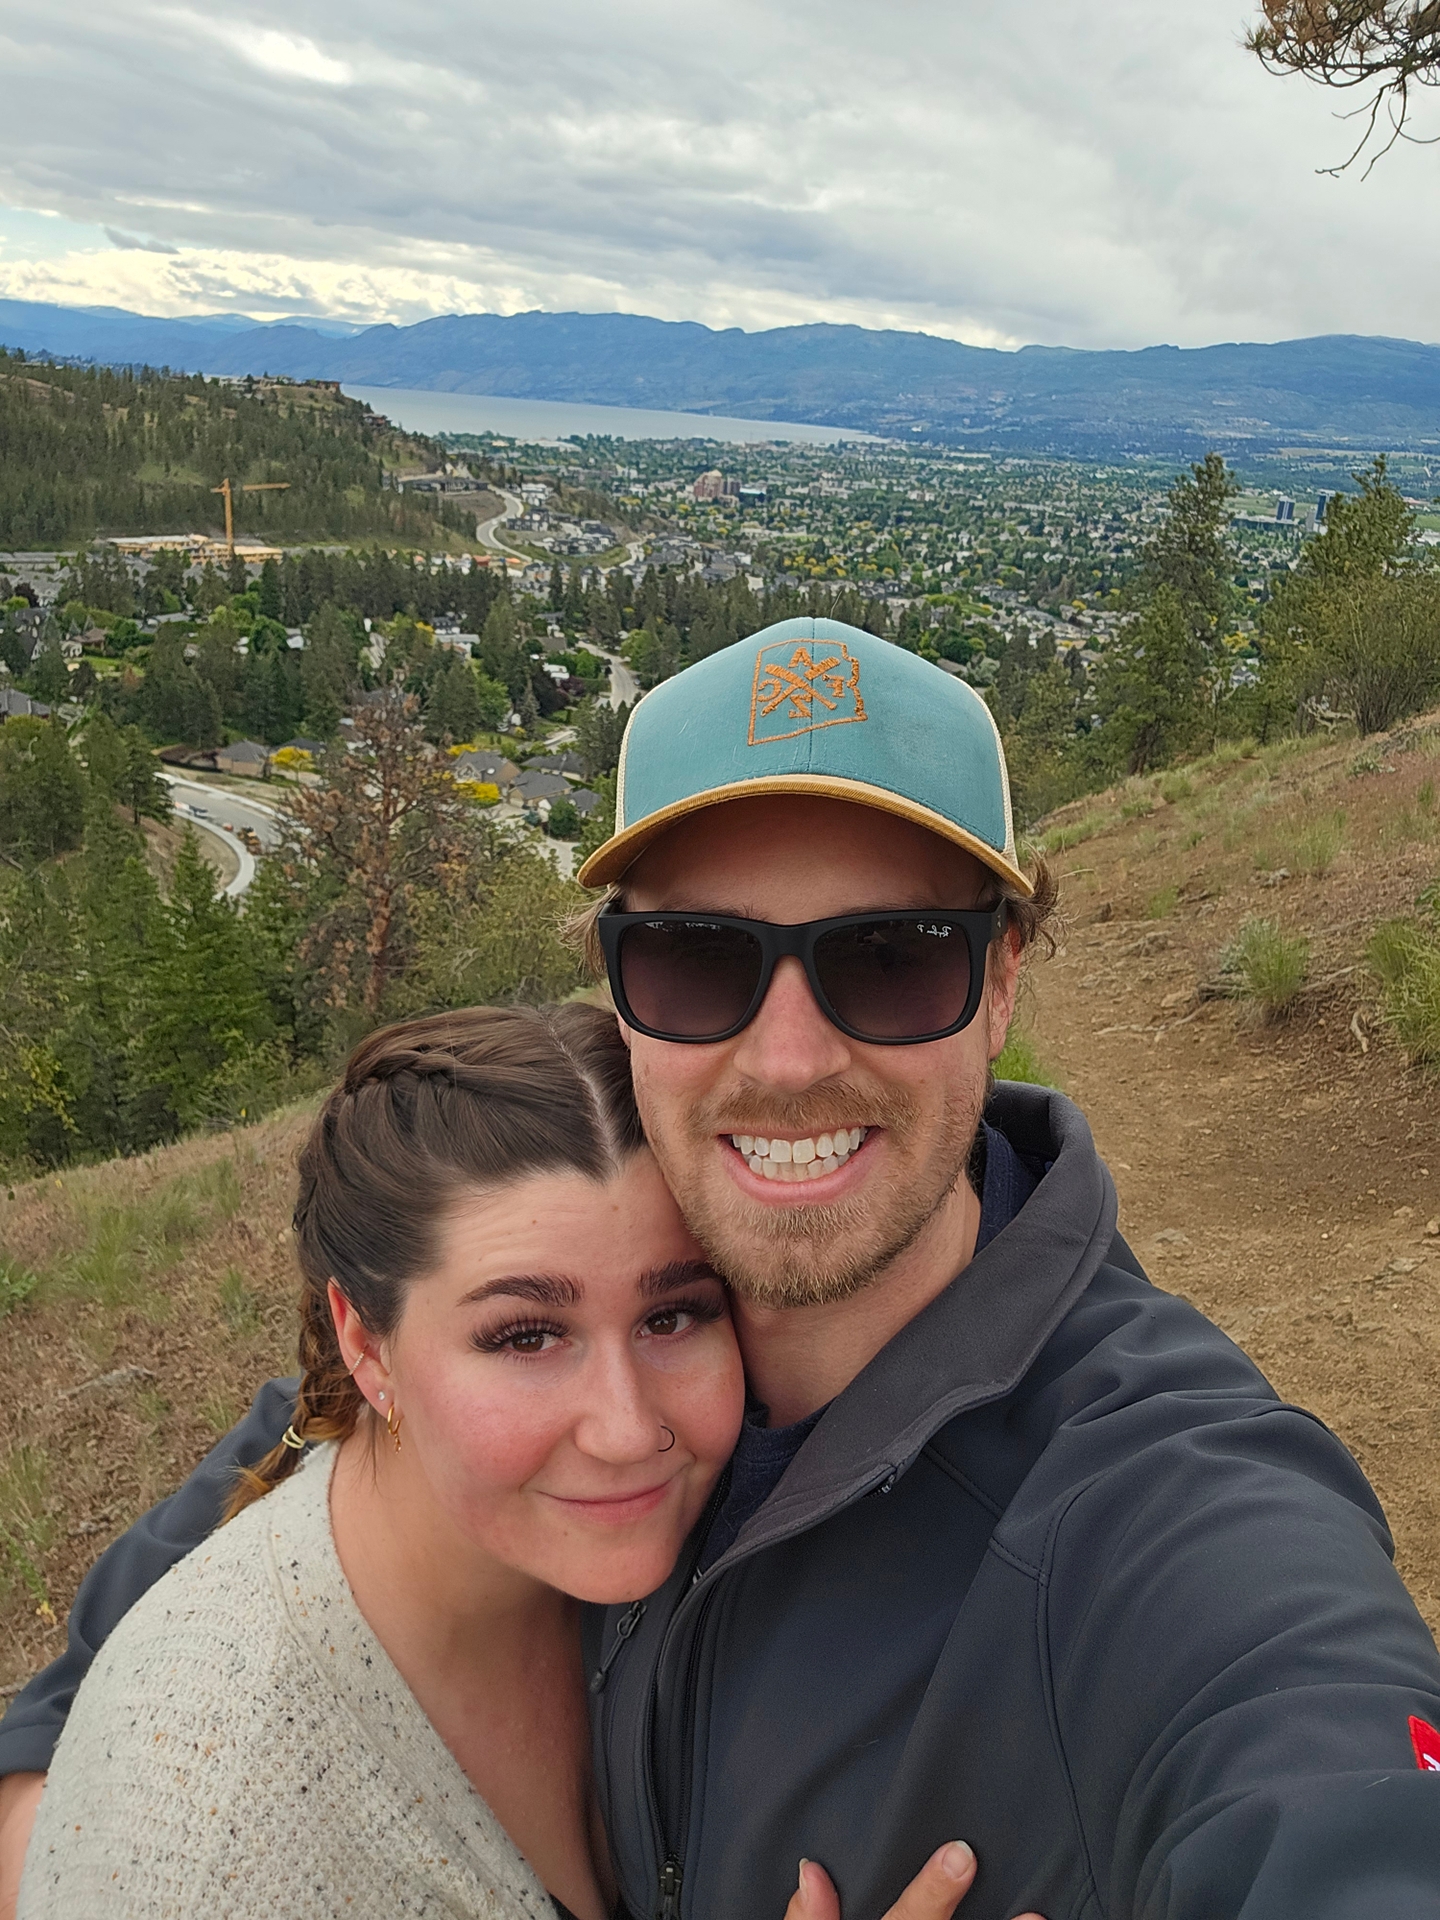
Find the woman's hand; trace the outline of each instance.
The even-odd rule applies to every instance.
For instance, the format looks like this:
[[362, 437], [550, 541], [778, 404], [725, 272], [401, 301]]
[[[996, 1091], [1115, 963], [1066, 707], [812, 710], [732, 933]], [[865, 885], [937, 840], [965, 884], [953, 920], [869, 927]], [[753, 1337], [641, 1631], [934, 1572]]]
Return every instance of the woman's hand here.
[[[885, 1915], [883, 1920], [949, 1920], [973, 1882], [977, 1868], [975, 1853], [966, 1843], [955, 1841], [940, 1847]], [[813, 1861], [801, 1861], [798, 1887], [786, 1910], [784, 1920], [841, 1920], [839, 1899], [827, 1873]], [[1042, 1920], [1042, 1916], [1028, 1912], [1017, 1920]]]
[[44, 1773], [32, 1772], [0, 1777], [0, 1920], [14, 1920], [20, 1880], [25, 1854], [45, 1781]]

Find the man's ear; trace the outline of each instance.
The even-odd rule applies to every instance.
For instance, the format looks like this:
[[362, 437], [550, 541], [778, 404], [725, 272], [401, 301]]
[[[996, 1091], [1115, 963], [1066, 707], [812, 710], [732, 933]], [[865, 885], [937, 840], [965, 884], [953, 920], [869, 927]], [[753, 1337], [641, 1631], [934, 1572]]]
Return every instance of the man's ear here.
[[1001, 939], [991, 945], [987, 962], [986, 1002], [988, 1010], [989, 1030], [988, 1058], [993, 1062], [1003, 1049], [1014, 1014], [1020, 976], [1021, 952], [1019, 932], [1012, 926], [1007, 928]]

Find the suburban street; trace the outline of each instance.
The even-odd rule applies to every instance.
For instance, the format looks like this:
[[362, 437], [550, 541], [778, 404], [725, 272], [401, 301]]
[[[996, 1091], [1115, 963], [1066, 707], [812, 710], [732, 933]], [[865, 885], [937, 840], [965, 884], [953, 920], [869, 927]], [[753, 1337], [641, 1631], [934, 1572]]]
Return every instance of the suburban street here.
[[256, 872], [255, 859], [234, 832], [226, 833], [225, 826], [251, 829], [266, 849], [278, 845], [281, 838], [275, 810], [258, 801], [197, 781], [162, 772], [160, 776], [172, 790], [176, 815], [196, 828], [198, 832], [210, 834], [229, 848], [240, 864], [238, 873], [222, 890], [227, 897], [241, 898], [253, 882]]

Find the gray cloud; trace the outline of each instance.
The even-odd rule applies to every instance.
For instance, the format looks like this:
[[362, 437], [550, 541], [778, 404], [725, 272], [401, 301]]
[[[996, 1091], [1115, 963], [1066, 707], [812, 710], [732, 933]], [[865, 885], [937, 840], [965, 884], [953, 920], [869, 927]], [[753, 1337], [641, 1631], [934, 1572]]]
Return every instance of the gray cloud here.
[[523, 9], [432, 0], [397, 9], [387, 0], [257, 0], [246, 16], [121, 0], [101, 14], [75, 0], [54, 0], [0, 38], [9, 84], [0, 155], [0, 199], [105, 227], [117, 247], [178, 250], [160, 269], [171, 310], [232, 304], [412, 319], [439, 306], [621, 308], [744, 326], [822, 318], [925, 327], [980, 340], [1110, 346], [1343, 331], [1436, 336], [1440, 259], [1415, 243], [1440, 217], [1440, 156], [1420, 148], [1394, 153], [1366, 183], [1317, 176], [1347, 140], [1325, 96], [1265, 76], [1239, 46], [1243, 18], [1218, 0], [1159, 10], [1145, 0], [1113, 0], [1099, 13], [1056, 0], [1000, 10], [987, 0], [902, 0], [881, 12], [859, 0], [730, 0], [725, 8], [673, 8], [648, 0], [538, 0]]
[[163, 242], [139, 238], [107, 224], [103, 230], [113, 246], [123, 251], [142, 251], [177, 256], [180, 250], [176, 247]]

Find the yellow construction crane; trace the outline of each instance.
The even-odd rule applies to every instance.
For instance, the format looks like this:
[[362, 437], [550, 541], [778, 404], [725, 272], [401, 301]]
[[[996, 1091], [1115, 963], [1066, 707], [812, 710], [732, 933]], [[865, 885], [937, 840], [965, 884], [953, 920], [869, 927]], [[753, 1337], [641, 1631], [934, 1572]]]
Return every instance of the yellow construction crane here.
[[223, 496], [225, 507], [225, 518], [227, 558], [233, 562], [235, 551], [233, 509], [233, 491], [241, 492], [288, 489], [290, 482], [243, 484], [233, 489], [228, 475], [220, 485], [210, 491]]

